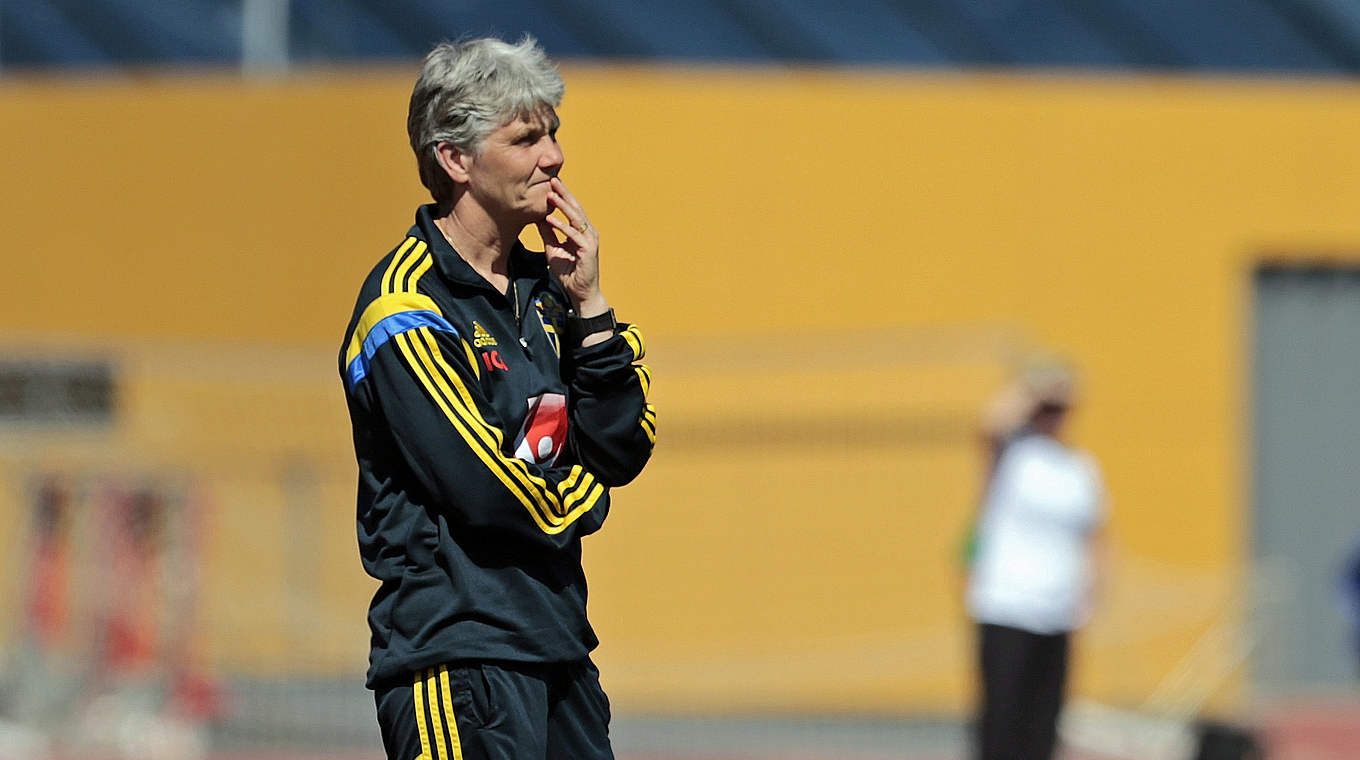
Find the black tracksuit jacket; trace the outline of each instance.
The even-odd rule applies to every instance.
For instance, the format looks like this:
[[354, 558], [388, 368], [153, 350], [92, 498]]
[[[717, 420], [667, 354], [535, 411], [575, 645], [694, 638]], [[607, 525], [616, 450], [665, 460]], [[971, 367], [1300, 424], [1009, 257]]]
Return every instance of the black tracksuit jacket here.
[[610, 488], [632, 481], [649, 459], [655, 439], [655, 410], [646, 400], [651, 374], [642, 363], [645, 343], [636, 327], [621, 324], [615, 336], [588, 348], [565, 345], [566, 294], [548, 274], [544, 255], [517, 247], [511, 256], [511, 286], [503, 296], [457, 255], [434, 224], [434, 206], [423, 206], [405, 240], [375, 266], [363, 285], [339, 355], [359, 470], [357, 517], [359, 549], [365, 570], [381, 583], [368, 610], [372, 639], [368, 686], [409, 681], [412, 671], [457, 660], [564, 662], [582, 659], [598, 642], [587, 618], [580, 538], [601, 528], [610, 506]]

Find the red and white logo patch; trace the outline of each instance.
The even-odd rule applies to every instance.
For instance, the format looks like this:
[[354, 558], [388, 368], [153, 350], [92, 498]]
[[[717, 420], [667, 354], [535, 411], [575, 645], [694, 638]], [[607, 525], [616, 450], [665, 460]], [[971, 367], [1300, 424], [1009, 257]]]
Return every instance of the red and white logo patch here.
[[548, 393], [527, 400], [528, 410], [524, 424], [515, 442], [515, 457], [538, 465], [547, 466], [554, 464], [566, 442], [568, 429], [568, 419], [565, 395]]

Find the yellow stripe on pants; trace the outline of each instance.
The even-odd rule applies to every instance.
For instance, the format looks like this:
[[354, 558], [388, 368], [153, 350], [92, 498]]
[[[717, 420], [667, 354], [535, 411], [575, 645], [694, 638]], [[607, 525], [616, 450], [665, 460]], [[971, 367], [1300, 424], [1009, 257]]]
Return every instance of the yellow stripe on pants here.
[[424, 692], [424, 688], [421, 677], [418, 673], [414, 678], [413, 691], [413, 698], [415, 715], [421, 746], [421, 754], [418, 760], [431, 760], [429, 737], [426, 725]]

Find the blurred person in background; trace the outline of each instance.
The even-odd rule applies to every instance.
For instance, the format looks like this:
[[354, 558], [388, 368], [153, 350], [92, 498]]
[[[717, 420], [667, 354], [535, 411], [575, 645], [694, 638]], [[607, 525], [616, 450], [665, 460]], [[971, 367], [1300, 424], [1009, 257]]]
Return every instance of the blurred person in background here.
[[[403, 241], [376, 264], [361, 288], [340, 356], [359, 469], [357, 520], [362, 565], [381, 584], [370, 605], [371, 650], [368, 674], [387, 755], [395, 760], [611, 758], [609, 704], [589, 654], [598, 643], [588, 619], [580, 538], [601, 528], [610, 504], [610, 488], [632, 481], [649, 459], [656, 432], [642, 338], [636, 327], [617, 323], [599, 284], [599, 233], [559, 176], [565, 158], [557, 137], [564, 82], [537, 43], [529, 37], [514, 45], [490, 38], [438, 46], [426, 56], [410, 100], [407, 129], [422, 180], [435, 202], [421, 207]], [[533, 225], [546, 250], [532, 253], [518, 242], [522, 230]]]
[[980, 688], [974, 756], [982, 760], [1044, 760], [1053, 756], [1056, 747], [1057, 721], [1064, 699], [1071, 633], [1086, 621], [1096, 570], [1096, 541], [1103, 518], [1105, 497], [1098, 467], [1092, 457], [1069, 446], [1061, 436], [1075, 398], [1075, 377], [1070, 367], [1056, 358], [1034, 359], [1015, 382], [995, 399], [983, 423], [989, 478], [975, 529], [966, 604], [977, 625]]

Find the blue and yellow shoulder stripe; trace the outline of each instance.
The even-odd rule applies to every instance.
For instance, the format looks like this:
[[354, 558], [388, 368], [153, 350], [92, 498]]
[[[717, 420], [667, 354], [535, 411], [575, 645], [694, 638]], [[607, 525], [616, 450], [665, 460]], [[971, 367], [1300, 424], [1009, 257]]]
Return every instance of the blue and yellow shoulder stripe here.
[[394, 253], [382, 279], [379, 295], [364, 308], [347, 345], [345, 356], [345, 379], [351, 392], [366, 376], [373, 357], [380, 348], [399, 334], [424, 327], [431, 327], [457, 335], [457, 331], [430, 297], [417, 291], [418, 282], [433, 262], [426, 243], [409, 236]]

